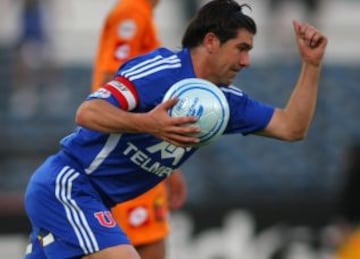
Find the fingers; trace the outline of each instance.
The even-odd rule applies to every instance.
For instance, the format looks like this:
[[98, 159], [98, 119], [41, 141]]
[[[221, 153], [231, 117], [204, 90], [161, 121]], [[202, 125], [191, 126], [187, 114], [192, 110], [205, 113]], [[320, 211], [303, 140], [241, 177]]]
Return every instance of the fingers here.
[[185, 125], [181, 125], [183, 126], [174, 126], [170, 128], [169, 127], [169, 132], [175, 133], [181, 135], [190, 136], [194, 136], [199, 133], [201, 132], [201, 128], [197, 126]]
[[300, 22], [299, 22], [295, 20], [293, 22], [293, 26], [296, 34], [300, 34]]
[[315, 32], [312, 36], [310, 40], [309, 45], [312, 48], [316, 48], [319, 44], [321, 42], [321, 38], [322, 38], [320, 34]]
[[200, 139], [198, 138], [184, 135], [180, 135], [175, 133], [171, 134], [168, 134], [164, 137], [163, 138], [165, 141], [176, 146], [181, 147], [189, 147], [200, 142]]
[[201, 128], [196, 125], [190, 125], [198, 120], [198, 118], [193, 116], [185, 117], [170, 117], [168, 114], [168, 110], [178, 102], [178, 99], [175, 97], [162, 103], [154, 109], [152, 111], [153, 117], [158, 118], [156, 126], [158, 128], [154, 131], [156, 136], [174, 145], [181, 147], [188, 147], [192, 145], [197, 144], [200, 140], [195, 135], [200, 132], [201, 132]]
[[313, 27], [309, 25], [308, 25], [304, 28], [303, 37], [308, 47], [309, 46], [311, 48], [316, 48], [319, 44], [321, 41], [322, 36], [318, 30]]
[[192, 116], [188, 116], [190, 117], [171, 117], [172, 123], [174, 125], [181, 125], [193, 123], [197, 121], [198, 119], [199, 118]]
[[165, 102], [160, 105], [162, 105], [164, 109], [168, 110], [169, 109], [177, 103], [178, 101], [177, 97], [174, 97], [170, 99], [165, 101]]
[[313, 48], [317, 48], [318, 46], [326, 41], [326, 39], [322, 33], [317, 29], [311, 25], [306, 23], [301, 23], [297, 21], [293, 21], [294, 30], [295, 30], [298, 39], [302, 40], [305, 44], [308, 47]]
[[191, 145], [199, 143], [200, 139], [195, 135], [201, 131], [201, 129], [197, 126], [184, 125], [182, 126], [175, 126], [169, 129], [165, 137], [167, 141], [178, 146], [185, 147], [191, 146]]

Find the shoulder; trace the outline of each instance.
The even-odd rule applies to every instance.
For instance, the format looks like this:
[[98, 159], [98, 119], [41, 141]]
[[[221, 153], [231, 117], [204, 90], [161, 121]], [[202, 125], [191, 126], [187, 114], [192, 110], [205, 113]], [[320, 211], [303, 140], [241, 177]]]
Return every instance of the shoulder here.
[[234, 97], [245, 97], [247, 96], [246, 93], [237, 87], [233, 85], [228, 85], [230, 86], [220, 86], [220, 88], [223, 92], [227, 98]]
[[135, 79], [152, 76], [153, 75], [158, 75], [170, 70], [176, 69], [181, 67], [181, 60], [178, 56], [176, 52], [170, 50], [165, 48], [158, 48], [144, 55], [138, 56], [130, 60], [122, 66], [118, 72], [119, 75], [129, 78], [132, 77]]
[[224, 94], [226, 98], [231, 109], [237, 109], [235, 110], [241, 109], [245, 107], [249, 104], [250, 98], [244, 91], [233, 85], [228, 85], [230, 86], [221, 86], [220, 88]]

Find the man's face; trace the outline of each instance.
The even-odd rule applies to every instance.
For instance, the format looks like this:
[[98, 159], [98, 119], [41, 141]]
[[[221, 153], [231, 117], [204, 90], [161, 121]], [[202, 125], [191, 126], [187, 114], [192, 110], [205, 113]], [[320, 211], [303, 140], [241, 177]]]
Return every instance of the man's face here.
[[250, 57], [249, 53], [253, 46], [253, 41], [254, 35], [245, 29], [241, 29], [235, 38], [229, 40], [221, 45], [219, 41], [218, 47], [214, 49], [213, 54], [211, 58], [212, 70], [212, 74], [217, 84], [223, 84], [228, 85], [232, 82], [236, 75], [241, 69], [250, 65]]

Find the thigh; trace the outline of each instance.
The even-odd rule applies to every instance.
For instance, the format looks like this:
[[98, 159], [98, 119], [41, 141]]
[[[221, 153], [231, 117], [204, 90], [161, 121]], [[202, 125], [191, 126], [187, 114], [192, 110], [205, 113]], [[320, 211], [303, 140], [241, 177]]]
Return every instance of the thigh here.
[[142, 259], [165, 259], [166, 255], [166, 244], [165, 239], [160, 239], [162, 240], [157, 241], [147, 244], [139, 246], [136, 246], [136, 249], [140, 255]]
[[136, 251], [133, 246], [129, 245], [119, 245], [113, 247], [107, 248], [95, 253], [82, 257], [82, 259], [120, 259], [118, 258], [125, 259], [141, 259], [137, 252]]

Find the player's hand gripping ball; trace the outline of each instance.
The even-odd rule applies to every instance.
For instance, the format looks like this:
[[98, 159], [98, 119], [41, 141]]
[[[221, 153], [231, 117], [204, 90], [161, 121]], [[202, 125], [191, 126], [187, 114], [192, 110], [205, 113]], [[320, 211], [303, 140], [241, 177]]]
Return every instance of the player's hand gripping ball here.
[[196, 147], [203, 146], [212, 142], [222, 135], [228, 123], [230, 111], [229, 112], [229, 107], [226, 97], [219, 87], [208, 81], [196, 78], [188, 78], [180, 81], [171, 86], [166, 93], [163, 99], [163, 102], [176, 96], [178, 98], [178, 102], [168, 111], [171, 117], [178, 117], [193, 116], [198, 117], [198, 122], [193, 123], [201, 128], [201, 132], [192, 135], [200, 138], [200, 142], [192, 146]]

